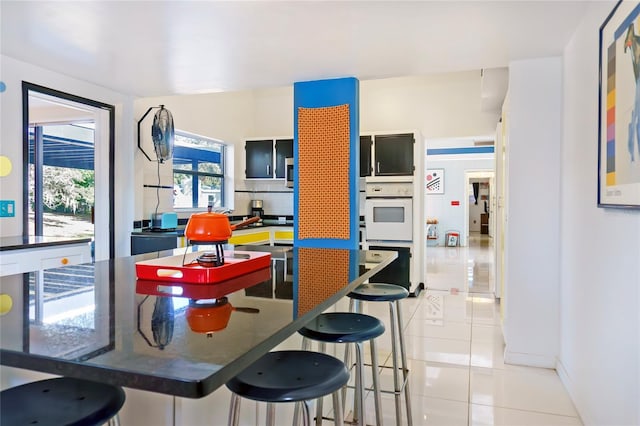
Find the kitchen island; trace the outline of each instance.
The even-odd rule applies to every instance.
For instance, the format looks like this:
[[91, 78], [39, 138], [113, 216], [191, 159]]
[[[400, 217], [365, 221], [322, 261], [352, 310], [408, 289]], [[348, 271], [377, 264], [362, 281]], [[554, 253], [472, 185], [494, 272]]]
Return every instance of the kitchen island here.
[[[281, 343], [318, 314], [330, 308], [349, 292], [395, 259], [396, 252], [256, 246], [226, 246], [225, 257], [249, 251], [270, 252], [272, 265], [223, 283], [214, 284], [186, 285], [179, 280], [150, 282], [136, 280], [136, 262], [184, 253], [184, 249], [160, 252], [91, 263], [92, 272], [73, 277], [74, 284], [65, 290], [36, 286], [34, 273], [2, 277], [0, 292], [12, 297], [13, 307], [0, 321], [0, 361], [2, 365], [53, 374], [76, 377], [174, 396], [200, 398], [210, 394], [261, 356]], [[279, 281], [281, 291], [253, 291], [273, 281], [270, 276], [276, 271], [284, 271], [284, 279]], [[215, 291], [224, 284], [228, 295]], [[190, 246], [189, 251], [206, 249]], [[65, 272], [66, 268], [57, 268], [56, 273]]]

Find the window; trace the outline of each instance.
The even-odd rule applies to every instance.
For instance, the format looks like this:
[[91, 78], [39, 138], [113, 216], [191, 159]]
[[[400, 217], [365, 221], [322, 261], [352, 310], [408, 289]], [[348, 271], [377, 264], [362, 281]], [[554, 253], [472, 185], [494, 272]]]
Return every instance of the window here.
[[174, 189], [174, 208], [203, 208], [209, 205], [215, 208], [224, 206], [224, 163], [225, 145], [220, 141], [179, 131], [176, 131], [175, 135], [173, 161]]

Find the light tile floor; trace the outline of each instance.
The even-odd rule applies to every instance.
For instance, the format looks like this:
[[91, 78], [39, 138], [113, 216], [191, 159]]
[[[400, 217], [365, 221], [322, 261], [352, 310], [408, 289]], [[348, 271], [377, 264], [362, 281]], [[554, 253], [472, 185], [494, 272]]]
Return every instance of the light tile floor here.
[[[427, 252], [427, 289], [417, 297], [403, 300], [402, 306], [408, 361], [410, 370], [409, 383], [411, 394], [413, 425], [440, 425], [582, 425], [580, 419], [556, 372], [552, 370], [504, 364], [503, 356], [504, 344], [501, 331], [499, 302], [493, 297], [493, 259], [491, 241], [487, 236], [471, 236], [469, 247], [428, 247]], [[381, 365], [391, 365], [391, 347], [389, 333], [385, 332], [378, 342], [378, 354]], [[389, 329], [388, 305], [384, 303], [366, 303], [363, 311], [381, 319]], [[383, 394], [382, 400], [385, 425], [396, 425], [394, 400], [391, 394]], [[392, 370], [382, 368], [382, 388], [389, 389], [393, 385]], [[367, 424], [374, 424], [373, 399], [370, 394], [367, 398]], [[246, 424], [255, 424], [255, 405], [246, 404]], [[299, 347], [299, 341], [294, 336], [281, 347]], [[285, 408], [282, 419], [290, 412], [290, 408]], [[331, 405], [327, 398], [327, 413]], [[325, 420], [326, 425], [334, 423]], [[405, 425], [406, 419], [399, 423]]]
[[[427, 252], [428, 262], [427, 289], [419, 297], [407, 299], [403, 305], [405, 322], [405, 335], [410, 368], [410, 384], [414, 425], [582, 425], [579, 417], [555, 370], [506, 365], [503, 359], [504, 343], [501, 332], [499, 303], [493, 296], [493, 252], [490, 237], [477, 235], [471, 237], [469, 247], [428, 247]], [[386, 425], [396, 425], [393, 398], [384, 396], [383, 401]], [[385, 312], [377, 307], [369, 307], [369, 313], [376, 313], [387, 322]], [[392, 383], [391, 372], [383, 371], [383, 382], [388, 386]], [[368, 418], [370, 423], [374, 419], [372, 412]]]

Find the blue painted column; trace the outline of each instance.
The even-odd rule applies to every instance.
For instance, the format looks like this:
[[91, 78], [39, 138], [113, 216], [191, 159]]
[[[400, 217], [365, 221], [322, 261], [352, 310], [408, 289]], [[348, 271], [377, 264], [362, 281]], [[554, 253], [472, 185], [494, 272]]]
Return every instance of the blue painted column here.
[[298, 247], [316, 247], [358, 249], [359, 242], [359, 82], [355, 77], [294, 83], [294, 245]]

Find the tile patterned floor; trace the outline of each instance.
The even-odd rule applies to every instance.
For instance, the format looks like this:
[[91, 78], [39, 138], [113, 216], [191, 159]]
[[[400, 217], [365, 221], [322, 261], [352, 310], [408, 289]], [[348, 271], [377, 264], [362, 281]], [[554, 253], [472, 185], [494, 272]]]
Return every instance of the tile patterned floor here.
[[[492, 295], [493, 266], [491, 240], [484, 236], [477, 235], [471, 238], [469, 247], [431, 247], [427, 249], [428, 262], [427, 289], [417, 297], [404, 300], [402, 305], [410, 376], [409, 382], [414, 425], [582, 425], [580, 419], [555, 370], [506, 365], [503, 359], [504, 345], [500, 323], [499, 304]], [[394, 399], [392, 395], [382, 394], [384, 425], [396, 425]], [[378, 342], [378, 354], [381, 365], [391, 366], [390, 355], [391, 349], [389, 333], [385, 332]], [[366, 303], [363, 312], [379, 317], [389, 329], [387, 304]], [[264, 420], [255, 422], [256, 407], [247, 403], [242, 423], [246, 425], [261, 424]], [[393, 385], [392, 370], [383, 368], [381, 375], [383, 389]], [[367, 398], [367, 424], [374, 424], [373, 400], [370, 394]], [[299, 342], [294, 337], [282, 347], [298, 347]], [[283, 408], [282, 420], [291, 408]], [[328, 399], [325, 405], [329, 410], [331, 405]], [[334, 423], [326, 420], [325, 425]], [[406, 419], [399, 423], [405, 425]]]

